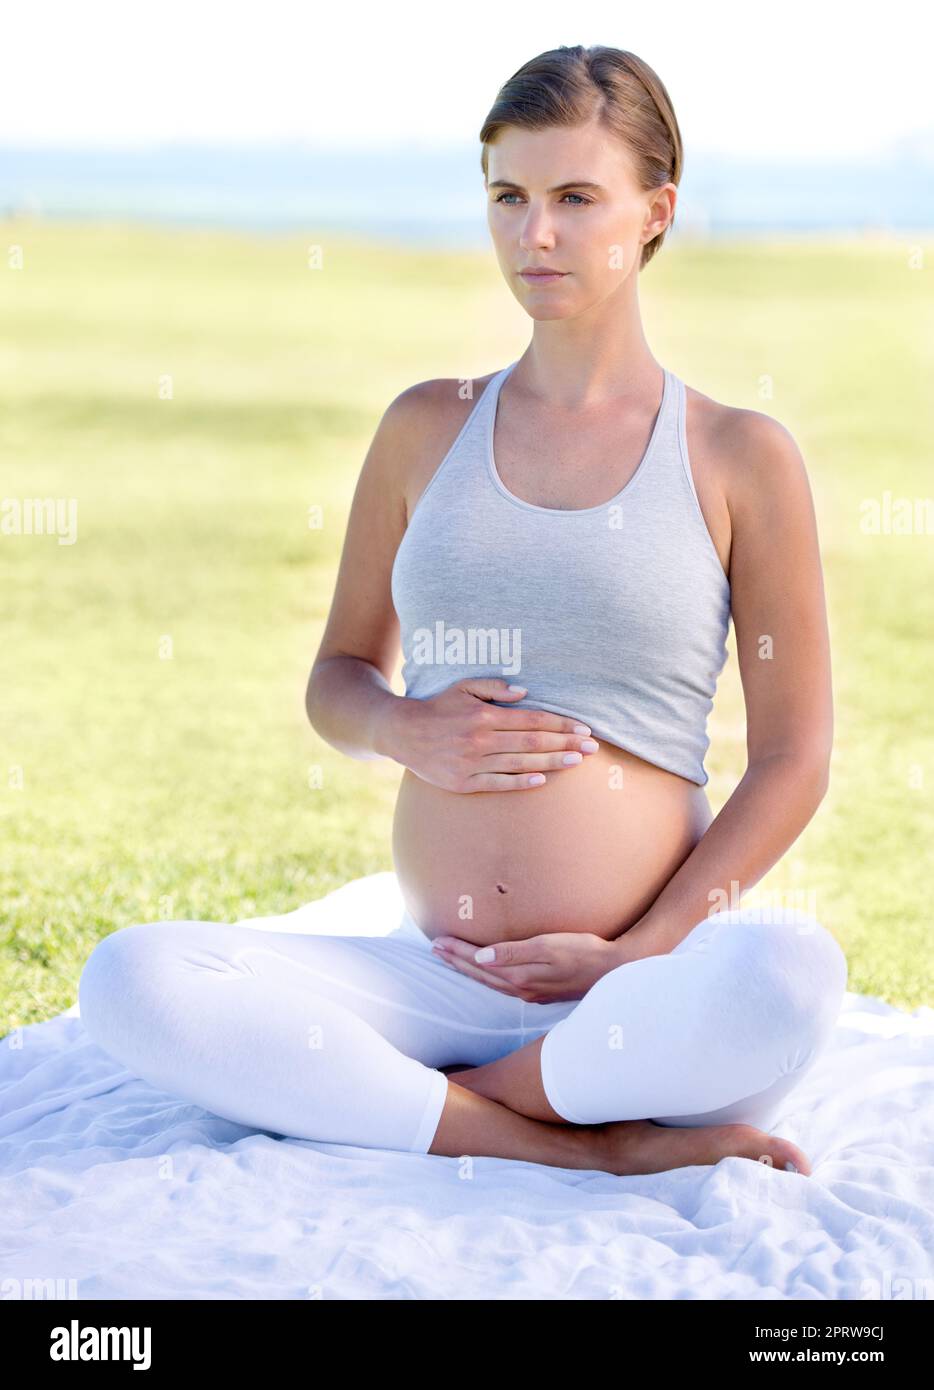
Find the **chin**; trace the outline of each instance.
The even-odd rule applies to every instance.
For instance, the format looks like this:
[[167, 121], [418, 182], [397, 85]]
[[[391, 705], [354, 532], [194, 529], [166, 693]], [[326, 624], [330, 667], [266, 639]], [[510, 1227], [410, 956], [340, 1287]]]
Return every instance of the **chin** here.
[[538, 322], [554, 321], [572, 317], [577, 311], [566, 305], [561, 306], [551, 305], [538, 305], [534, 306], [524, 302], [520, 298], [519, 302], [529, 317]]

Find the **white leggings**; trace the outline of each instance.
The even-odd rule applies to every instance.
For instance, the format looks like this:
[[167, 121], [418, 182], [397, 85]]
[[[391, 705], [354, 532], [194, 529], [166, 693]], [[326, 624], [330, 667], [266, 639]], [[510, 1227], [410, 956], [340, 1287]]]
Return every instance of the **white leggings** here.
[[425, 1153], [429, 1150], [444, 1107], [449, 1081], [438, 1068], [458, 1063], [481, 1066], [545, 1035], [541, 1056], [543, 1089], [554, 1111], [576, 1125], [635, 1119], [690, 1126], [735, 1121], [767, 1128], [783, 1099], [810, 1067], [833, 1031], [848, 979], [845, 956], [830, 932], [805, 913], [741, 907], [702, 919], [672, 952], [615, 967], [578, 1000], [536, 1004], [500, 992], [441, 961], [407, 911], [390, 934], [376, 937], [280, 931], [251, 929], [250, 922], [168, 921], [128, 925], [101, 939], [86, 961], [79, 983], [80, 1016], [91, 1039], [135, 1075], [169, 1093], [245, 1126], [310, 1140]]

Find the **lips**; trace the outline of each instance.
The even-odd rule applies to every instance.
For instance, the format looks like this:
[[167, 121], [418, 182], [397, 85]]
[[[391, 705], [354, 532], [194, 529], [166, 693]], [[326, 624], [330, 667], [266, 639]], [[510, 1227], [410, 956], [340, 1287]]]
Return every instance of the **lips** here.
[[519, 272], [521, 277], [531, 283], [540, 282], [553, 282], [565, 276], [567, 272], [552, 271], [524, 270]]

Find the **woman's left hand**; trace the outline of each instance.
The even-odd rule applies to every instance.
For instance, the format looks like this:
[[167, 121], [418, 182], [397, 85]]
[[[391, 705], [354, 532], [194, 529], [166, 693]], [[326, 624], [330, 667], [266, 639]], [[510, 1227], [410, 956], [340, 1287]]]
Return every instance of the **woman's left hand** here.
[[[545, 1003], [581, 999], [604, 974], [625, 962], [621, 937], [608, 940], [588, 932], [560, 932], [543, 934], [522, 940], [501, 942], [485, 948], [459, 938], [446, 936], [434, 938], [432, 950], [452, 967], [479, 980], [495, 989], [533, 1003]], [[494, 959], [475, 960], [476, 953], [494, 951]]]

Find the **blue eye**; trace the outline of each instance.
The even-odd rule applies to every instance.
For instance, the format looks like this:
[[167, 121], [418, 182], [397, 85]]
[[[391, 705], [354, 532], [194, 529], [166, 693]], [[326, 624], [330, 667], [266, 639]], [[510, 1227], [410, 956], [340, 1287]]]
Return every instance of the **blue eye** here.
[[[574, 193], [567, 193], [562, 196], [562, 199], [570, 197], [580, 200], [575, 206], [586, 206], [591, 204], [592, 200], [585, 198], [581, 195]], [[494, 201], [498, 203], [503, 203], [506, 198], [518, 197], [519, 195], [506, 191], [496, 196]], [[510, 207], [514, 204], [508, 204]]]

